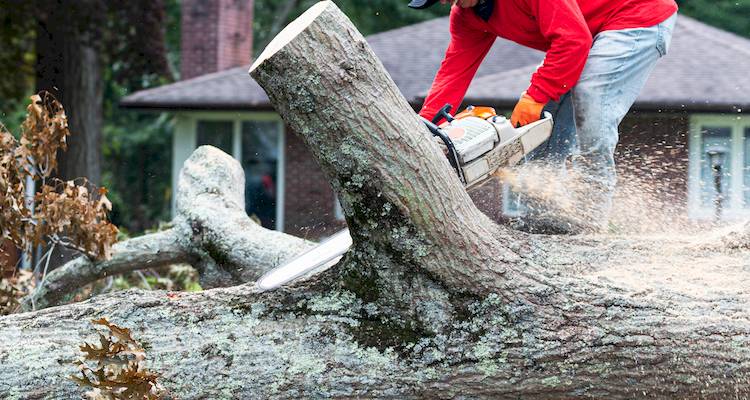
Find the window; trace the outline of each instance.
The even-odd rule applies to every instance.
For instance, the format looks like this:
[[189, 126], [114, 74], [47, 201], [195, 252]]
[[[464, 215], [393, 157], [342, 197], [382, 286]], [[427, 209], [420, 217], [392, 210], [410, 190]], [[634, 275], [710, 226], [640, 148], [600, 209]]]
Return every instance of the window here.
[[197, 147], [204, 145], [210, 145], [218, 148], [228, 154], [233, 154], [233, 137], [234, 125], [232, 121], [213, 121], [199, 120], [197, 123], [196, 143]]
[[198, 146], [209, 145], [216, 147], [240, 161], [245, 173], [245, 192], [246, 210], [248, 215], [257, 217], [263, 226], [269, 229], [284, 230], [284, 158], [283, 149], [284, 135], [283, 125], [276, 114], [267, 113], [191, 112], [182, 114], [177, 122], [174, 141], [173, 180], [174, 187], [178, 186], [179, 172], [184, 163]]
[[695, 115], [691, 120], [689, 192], [689, 212], [692, 219], [711, 219], [715, 214], [717, 194], [713, 165], [717, 163], [721, 166], [721, 188], [723, 216], [730, 219], [744, 217], [750, 215], [750, 120], [741, 116], [719, 115]]
[[700, 203], [701, 207], [712, 207], [716, 198], [717, 194], [712, 163], [715, 157], [721, 165], [721, 192], [723, 197], [727, 198], [731, 198], [731, 173], [730, 169], [732, 158], [731, 150], [732, 144], [732, 128], [720, 126], [706, 126], [701, 128], [702, 144], [700, 150], [700, 163], [701, 167], [700, 180]]
[[275, 228], [277, 224], [277, 209], [279, 184], [280, 146], [279, 123], [274, 121], [243, 121], [241, 125], [242, 148], [241, 152], [242, 158], [241, 162], [245, 172], [246, 186], [245, 191], [247, 215], [255, 215], [261, 222], [264, 227], [271, 229]]

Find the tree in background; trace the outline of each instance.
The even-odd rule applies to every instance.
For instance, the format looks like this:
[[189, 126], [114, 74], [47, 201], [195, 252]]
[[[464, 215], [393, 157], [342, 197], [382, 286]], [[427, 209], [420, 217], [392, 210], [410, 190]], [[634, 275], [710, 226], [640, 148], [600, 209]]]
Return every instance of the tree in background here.
[[750, 0], [676, 0], [680, 7], [680, 12], [697, 19], [703, 22], [746, 37], [750, 37]]
[[[98, 184], [105, 183], [113, 189], [112, 195], [117, 211], [116, 218], [124, 221], [137, 220], [136, 229], [148, 224], [143, 217], [133, 216], [130, 211], [143, 209], [134, 205], [154, 203], [137, 196], [145, 192], [143, 181], [159, 176], [156, 162], [162, 167], [169, 164], [169, 130], [164, 118], [117, 111], [117, 104], [120, 97], [132, 91], [165, 83], [171, 78], [169, 65], [175, 58], [167, 55], [165, 44], [165, 30], [171, 26], [177, 0], [156, 1], [66, 0], [45, 1], [0, 0], [0, 41], [3, 51], [0, 55], [0, 70], [14, 78], [0, 81], [0, 113], [11, 131], [17, 133], [24, 115], [23, 100], [37, 89], [47, 89], [59, 98], [71, 115], [70, 126], [75, 135], [70, 138], [68, 153], [60, 154], [59, 176], [64, 179], [85, 175]], [[153, 160], [145, 165], [133, 164], [132, 159], [138, 157]], [[156, 184], [158, 193], [164, 193], [168, 184], [168, 170], [163, 185]], [[173, 39], [173, 30], [166, 30], [166, 40]], [[166, 207], [153, 206], [157, 214]], [[133, 169], [142, 167], [143, 173]]]
[[149, 82], [169, 75], [164, 42], [164, 6], [160, 0], [118, 1], [92, 0], [64, 0], [46, 1], [0, 0], [0, 40], [3, 50], [0, 60], [0, 70], [14, 78], [0, 83], [0, 108], [5, 115], [19, 116], [23, 98], [33, 91], [48, 90], [60, 100], [73, 117], [70, 122], [71, 130], [78, 134], [69, 143], [69, 151], [60, 157], [60, 177], [64, 179], [88, 175], [92, 182], [100, 183], [100, 155], [105, 77], [116, 83], [132, 89], [147, 86]]
[[[448, 15], [448, 7], [435, 6], [425, 11], [419, 11], [408, 8], [406, 0], [381, 0], [369, 2], [354, 0], [334, 0], [338, 7], [345, 12], [361, 32], [365, 35], [381, 32], [424, 21], [440, 16]], [[255, 0], [254, 36], [256, 43], [253, 50], [258, 54], [283, 27], [300, 15], [319, 0]]]
[[104, 110], [103, 182], [110, 190], [109, 197], [113, 204], [111, 219], [124, 233], [139, 233], [154, 227], [161, 221], [170, 220], [172, 190], [171, 186], [172, 122], [168, 114], [153, 114], [121, 109], [117, 106], [121, 98], [139, 89], [157, 86], [167, 83], [179, 74], [180, 42], [180, 0], [163, 0], [164, 12], [163, 31], [169, 75], [148, 77], [142, 80], [131, 80], [129, 84], [123, 84], [113, 76], [117, 73], [114, 65], [105, 71]]
[[168, 74], [164, 42], [164, 7], [161, 1], [146, 0], [134, 1], [74, 0], [40, 1], [33, 2], [33, 17], [35, 24], [35, 48], [36, 52], [35, 73], [35, 85], [37, 90], [49, 90], [59, 98], [72, 117], [70, 121], [71, 130], [76, 133], [69, 142], [69, 152], [60, 159], [60, 175], [64, 180], [86, 175], [95, 184], [101, 183], [101, 150], [102, 140], [105, 64], [111, 67], [111, 80], [127, 87], [143, 87], [143, 81]]

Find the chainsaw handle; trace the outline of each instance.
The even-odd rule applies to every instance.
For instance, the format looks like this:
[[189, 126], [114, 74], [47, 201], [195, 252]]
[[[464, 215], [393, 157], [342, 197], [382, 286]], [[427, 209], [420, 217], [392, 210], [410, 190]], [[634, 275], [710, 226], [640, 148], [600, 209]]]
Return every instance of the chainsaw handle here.
[[433, 118], [431, 122], [436, 125], [440, 120], [445, 119], [450, 123], [451, 122], [455, 119], [453, 115], [449, 114], [452, 108], [452, 104], [445, 104], [437, 113]]
[[[466, 182], [465, 178], [461, 169], [457, 151], [453, 142], [446, 132], [441, 129], [434, 123], [423, 117], [420, 117], [431, 133], [435, 136], [439, 137], [445, 144], [448, 149], [448, 161], [457, 173], [462, 183], [465, 184]], [[446, 106], [449, 110], [450, 105], [446, 105]]]

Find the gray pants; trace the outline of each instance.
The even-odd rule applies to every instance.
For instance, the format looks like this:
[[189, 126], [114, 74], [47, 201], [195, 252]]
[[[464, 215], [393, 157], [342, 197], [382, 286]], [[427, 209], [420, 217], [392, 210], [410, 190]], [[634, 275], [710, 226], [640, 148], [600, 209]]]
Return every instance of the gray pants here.
[[580, 193], [573, 193], [581, 204], [581, 211], [576, 213], [586, 218], [588, 223], [601, 227], [606, 226], [611, 210], [617, 178], [615, 167], [614, 154], [619, 137], [618, 126], [638, 96], [658, 60], [667, 54], [677, 16], [676, 14], [663, 22], [651, 27], [600, 32], [595, 38], [584, 69], [577, 85], [557, 103], [550, 105], [555, 118], [555, 125], [551, 140], [536, 153], [534, 158], [555, 164], [564, 162], [572, 155], [573, 177], [582, 180], [575, 186]]

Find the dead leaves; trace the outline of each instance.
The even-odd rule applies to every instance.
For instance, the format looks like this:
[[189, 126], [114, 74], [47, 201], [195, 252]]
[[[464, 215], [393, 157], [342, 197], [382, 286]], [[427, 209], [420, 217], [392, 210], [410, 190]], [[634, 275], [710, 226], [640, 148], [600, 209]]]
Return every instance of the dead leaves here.
[[109, 330], [105, 333], [99, 332], [99, 345], [86, 343], [79, 347], [85, 356], [74, 362], [81, 371], [81, 377], [71, 376], [70, 378], [81, 386], [93, 389], [85, 394], [91, 400], [136, 399], [153, 400], [162, 398], [164, 391], [157, 382], [159, 375], [145, 368], [145, 352], [142, 346], [133, 338], [130, 330], [111, 323], [104, 318], [92, 321], [93, 324], [103, 326]]
[[78, 185], [71, 181], [65, 182], [57, 181], [57, 188], [46, 184], [36, 195], [35, 200], [37, 207], [34, 218], [38, 223], [34, 233], [34, 241], [41, 241], [45, 238], [59, 239], [62, 245], [76, 249], [95, 259], [111, 259], [111, 246], [116, 240], [118, 229], [107, 221], [107, 214], [111, 209], [111, 204], [106, 197], [106, 189], [102, 188], [98, 189], [98, 196], [92, 196], [86, 185]]
[[[65, 182], [50, 177], [57, 167], [57, 152], [67, 148], [68, 122], [62, 105], [49, 93], [42, 92], [31, 97], [31, 103], [27, 109], [27, 118], [23, 124], [20, 143], [0, 125], [0, 232], [3, 238], [9, 239], [17, 248], [26, 249], [51, 242], [77, 250], [95, 259], [107, 259], [111, 257], [111, 246], [116, 240], [117, 228], [109, 222], [107, 216], [112, 206], [106, 196], [106, 189], [93, 189], [85, 179]], [[27, 196], [27, 184], [29, 179], [36, 182], [36, 191], [32, 203]]]
[[0, 279], [0, 316], [7, 315], [16, 312], [20, 305], [19, 300], [33, 290], [34, 286], [34, 277], [32, 271], [17, 271], [19, 272], [12, 277], [7, 279]]
[[49, 178], [57, 167], [56, 155], [60, 149], [67, 150], [66, 138], [70, 135], [67, 118], [61, 104], [49, 92], [40, 92], [40, 94], [31, 96], [31, 103], [27, 108], [27, 117], [22, 126], [21, 145], [17, 155], [23, 160], [27, 160], [27, 164], [37, 167], [28, 172], [40, 177]]
[[30, 209], [25, 202], [24, 198], [25, 188], [25, 172], [28, 167], [19, 159], [19, 147], [17, 142], [9, 132], [0, 125], [0, 232], [3, 238], [9, 239], [17, 245], [21, 244], [28, 228], [24, 226], [22, 221], [30, 216]]

